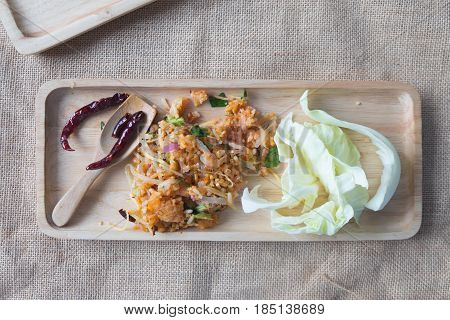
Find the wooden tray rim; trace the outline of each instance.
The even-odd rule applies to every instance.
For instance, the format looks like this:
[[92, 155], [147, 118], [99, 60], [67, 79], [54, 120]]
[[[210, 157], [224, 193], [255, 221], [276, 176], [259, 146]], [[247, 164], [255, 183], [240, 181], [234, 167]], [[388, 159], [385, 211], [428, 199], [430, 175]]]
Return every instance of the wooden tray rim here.
[[[62, 79], [48, 81], [41, 86], [36, 98], [36, 151], [37, 221], [38, 226], [43, 233], [51, 237], [63, 239], [107, 240], [133, 240], [156, 241], [170, 240], [185, 241], [266, 241], [274, 242], [289, 241], [354, 241], [377, 240], [402, 240], [411, 238], [419, 231], [422, 221], [422, 125], [420, 96], [415, 87], [407, 83], [391, 81], [315, 81], [301, 80], [226, 80], [204, 79], [149, 79], [145, 80], [127, 79]], [[127, 239], [123, 238], [120, 233], [100, 233], [96, 231], [66, 231], [50, 224], [46, 216], [45, 199], [45, 125], [46, 103], [47, 97], [55, 90], [66, 88], [82, 88], [86, 89], [95, 88], [116, 88], [114, 87], [145, 88], [189, 88], [193, 87], [218, 88], [298, 88], [318, 89], [322, 88], [345, 89], [394, 89], [403, 90], [412, 98], [413, 105], [415, 153], [414, 162], [414, 217], [410, 224], [410, 227], [400, 232], [372, 233], [359, 233], [355, 236], [348, 232], [341, 232], [332, 237], [311, 235], [294, 236], [285, 234], [274, 239], [273, 233], [251, 232], [183, 232], [159, 234], [158, 237], [143, 237], [141, 232], [127, 234]]]
[[90, 14], [82, 17], [69, 24], [42, 36], [32, 37], [24, 35], [17, 25], [11, 8], [6, 0], [0, 0], [0, 19], [9, 37], [17, 51], [22, 54], [27, 55], [38, 53], [63, 43], [79, 35], [89, 31], [112, 20], [157, 0], [111, 0], [112, 3], [94, 11], [95, 14]]

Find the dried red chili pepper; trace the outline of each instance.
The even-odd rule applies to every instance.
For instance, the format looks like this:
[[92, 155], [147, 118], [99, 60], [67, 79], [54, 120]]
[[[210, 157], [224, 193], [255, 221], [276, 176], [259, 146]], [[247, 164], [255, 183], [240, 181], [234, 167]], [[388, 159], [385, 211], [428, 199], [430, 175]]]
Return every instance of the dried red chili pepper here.
[[127, 123], [126, 127], [123, 131], [121, 136], [115, 144], [109, 154], [104, 158], [100, 160], [89, 165], [85, 170], [94, 170], [107, 167], [112, 162], [114, 158], [118, 155], [126, 148], [129, 143], [138, 124], [144, 117], [146, 113], [140, 111], [133, 114], [131, 118]]
[[110, 97], [104, 98], [97, 101], [94, 101], [87, 105], [77, 110], [71, 118], [64, 127], [61, 134], [60, 140], [62, 148], [67, 151], [74, 151], [70, 146], [68, 142], [68, 138], [73, 131], [87, 118], [94, 113], [98, 112], [119, 104], [123, 102], [128, 98], [129, 94], [123, 93], [117, 93]]
[[118, 121], [113, 130], [112, 137], [116, 138], [120, 138], [121, 135], [123, 131], [126, 127], [128, 121], [129, 121], [132, 116], [130, 113], [127, 113]]

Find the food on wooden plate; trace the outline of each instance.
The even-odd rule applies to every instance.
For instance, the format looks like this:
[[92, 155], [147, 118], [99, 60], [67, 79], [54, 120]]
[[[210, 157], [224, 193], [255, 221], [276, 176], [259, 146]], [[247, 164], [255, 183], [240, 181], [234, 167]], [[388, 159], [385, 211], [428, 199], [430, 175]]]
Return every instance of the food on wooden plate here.
[[[121, 154], [129, 145], [133, 138], [133, 135], [137, 132], [137, 128], [140, 122], [144, 119], [145, 115], [144, 111], [139, 111], [127, 117], [127, 114], [119, 120], [115, 127], [115, 129], [113, 132], [113, 136], [116, 135], [119, 137], [117, 141], [114, 145], [112, 149], [107, 156], [102, 159], [95, 162], [87, 166], [86, 170], [95, 170], [109, 166], [117, 156]], [[124, 119], [128, 119], [125, 122]]]
[[198, 107], [206, 101], [208, 100], [208, 95], [206, 90], [204, 89], [194, 89], [190, 91], [193, 102], [195, 107]]
[[68, 138], [81, 123], [87, 118], [93, 114], [120, 104], [126, 100], [130, 96], [125, 93], [117, 93], [110, 97], [104, 98], [97, 101], [94, 101], [83, 107], [77, 110], [71, 118], [64, 127], [61, 134], [60, 138], [60, 142], [63, 149], [67, 151], [74, 151], [70, 146], [68, 142]]
[[[392, 197], [399, 183], [400, 171], [400, 161], [397, 152], [388, 139], [373, 129], [336, 119], [322, 110], [308, 110], [308, 91], [299, 99], [303, 112], [319, 124], [301, 123], [294, 122], [290, 113], [280, 123], [276, 131], [275, 140], [280, 158], [287, 166], [281, 178], [282, 199], [277, 202], [271, 202], [258, 196], [259, 185], [251, 191], [245, 189], [241, 199], [244, 212], [249, 213], [261, 209], [267, 209], [271, 211], [272, 228], [292, 234], [308, 233], [322, 235], [333, 235], [352, 219], [358, 222], [361, 214], [365, 207], [375, 211], [381, 210]], [[340, 127], [351, 129], [369, 137], [378, 150], [377, 152], [384, 167], [379, 188], [374, 196], [369, 201], [368, 182], [360, 163], [360, 152]], [[328, 198], [323, 201], [318, 200], [320, 191], [328, 192]]]
[[[184, 97], [173, 102], [168, 115], [156, 124], [152, 125], [148, 133], [143, 137], [131, 163], [126, 166], [126, 172], [131, 185], [131, 195], [137, 205], [137, 209], [120, 213], [132, 217], [139, 229], [151, 232], [163, 232], [174, 231], [190, 227], [207, 228], [214, 226], [218, 220], [220, 212], [228, 206], [233, 207], [233, 202], [244, 186], [244, 174], [248, 171], [261, 175], [267, 175], [269, 170], [279, 164], [274, 138], [277, 117], [273, 114], [260, 115], [244, 97], [228, 97], [222, 95], [208, 97], [210, 101], [220, 100], [220, 106], [224, 112], [223, 117], [199, 124], [191, 124], [184, 120], [183, 113], [190, 101]], [[206, 90], [196, 102], [200, 103], [205, 101]], [[191, 90], [192, 98], [197, 97], [197, 91]], [[216, 103], [213, 107], [219, 107]]]
[[[258, 196], [259, 186], [250, 191], [246, 188], [243, 192], [241, 201], [244, 212], [249, 213], [262, 209], [270, 210], [272, 227], [276, 230], [292, 234], [303, 234], [334, 235], [351, 220], [358, 222], [365, 207], [374, 211], [382, 210], [392, 197], [398, 185], [400, 176], [400, 161], [397, 152], [389, 140], [377, 131], [360, 125], [339, 120], [321, 110], [309, 110], [307, 90], [300, 100], [302, 111], [317, 123], [296, 123], [291, 112], [277, 125], [276, 115], [272, 113], [261, 115], [249, 104], [246, 90], [239, 98], [222, 93], [209, 96], [205, 89], [190, 90], [191, 98], [183, 97], [175, 99], [170, 106], [165, 98], [168, 114], [160, 121], [152, 125], [142, 137], [133, 157], [125, 170], [131, 186], [131, 196], [138, 207], [134, 210], [119, 210], [120, 214], [139, 229], [150, 232], [169, 232], [195, 227], [202, 229], [212, 227], [217, 223], [221, 211], [228, 207], [234, 207], [233, 203], [245, 186], [248, 173], [264, 176], [282, 164], [284, 169], [280, 181], [282, 196], [279, 201], [273, 202]], [[352, 130], [368, 137], [376, 147], [383, 167], [380, 184], [374, 196], [370, 199], [368, 190], [369, 184], [360, 162], [360, 151], [341, 128]], [[111, 151], [106, 157], [89, 165], [86, 169], [93, 170], [106, 167], [124, 150], [145, 114], [141, 111], [133, 114], [126, 113], [113, 128], [112, 136], [118, 139]], [[65, 150], [71, 150], [67, 140], [71, 132], [89, 115], [125, 101], [129, 94], [119, 94], [96, 101], [78, 110], [64, 128], [61, 137], [61, 144]], [[223, 111], [223, 116], [198, 124], [201, 109], [189, 110], [191, 103], [197, 108], [207, 100], [213, 108]]]

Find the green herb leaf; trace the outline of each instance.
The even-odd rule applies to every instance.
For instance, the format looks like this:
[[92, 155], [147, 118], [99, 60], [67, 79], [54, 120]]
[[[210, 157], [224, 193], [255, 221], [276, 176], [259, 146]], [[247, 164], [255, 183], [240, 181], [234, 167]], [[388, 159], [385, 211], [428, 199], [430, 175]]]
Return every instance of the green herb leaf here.
[[198, 213], [202, 213], [207, 210], [207, 206], [204, 204], [199, 204], [201, 205], [197, 205], [194, 210], [194, 212]]
[[213, 220], [213, 218], [211, 214], [207, 213], [198, 213], [200, 214], [196, 214], [192, 215], [194, 218], [199, 220], [200, 219], [209, 220]]
[[[220, 99], [213, 96], [209, 96], [209, 101], [212, 107], [225, 107], [228, 105], [228, 101], [226, 100]], [[218, 96], [226, 98], [225, 92], [224, 94], [223, 92], [218, 95]]]
[[247, 91], [245, 88], [242, 96], [243, 99], [246, 99], [248, 95], [247, 96]]
[[264, 161], [264, 163], [265, 167], [269, 168], [273, 168], [277, 167], [280, 163], [278, 151], [277, 147], [273, 147], [269, 149], [269, 152], [266, 157]]
[[199, 125], [194, 125], [191, 129], [190, 131], [192, 135], [199, 137], [207, 137], [208, 135], [208, 129], [200, 127]]
[[185, 124], [184, 118], [181, 117], [171, 116], [170, 115], [165, 118], [165, 121], [172, 124], [176, 126], [181, 126]]
[[105, 124], [102, 120], [100, 123], [100, 129], [103, 130], [105, 126]]

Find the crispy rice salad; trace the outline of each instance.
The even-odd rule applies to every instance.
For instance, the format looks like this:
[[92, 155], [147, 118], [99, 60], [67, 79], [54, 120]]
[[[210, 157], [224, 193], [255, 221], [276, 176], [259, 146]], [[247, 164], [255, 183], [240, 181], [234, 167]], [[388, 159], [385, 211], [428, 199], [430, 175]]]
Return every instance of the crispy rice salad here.
[[[126, 166], [126, 172], [131, 185], [131, 195], [138, 208], [125, 213], [128, 219], [135, 222], [138, 228], [151, 232], [170, 232], [190, 227], [209, 228], [215, 225], [219, 218], [219, 213], [228, 206], [233, 207], [233, 202], [244, 186], [244, 176], [248, 173], [266, 176], [269, 170], [279, 165], [278, 152], [273, 139], [277, 124], [275, 114], [260, 115], [255, 109], [248, 104], [246, 90], [243, 97], [227, 97], [222, 93], [217, 96], [208, 96], [206, 90], [191, 90], [191, 98], [180, 98], [173, 102], [165, 118], [152, 126], [141, 142], [135, 153], [131, 163]], [[186, 107], [192, 103], [196, 108], [209, 99], [211, 106], [217, 108], [218, 113], [223, 113], [222, 117], [199, 124], [194, 124], [201, 117], [198, 111], [187, 112]]]

